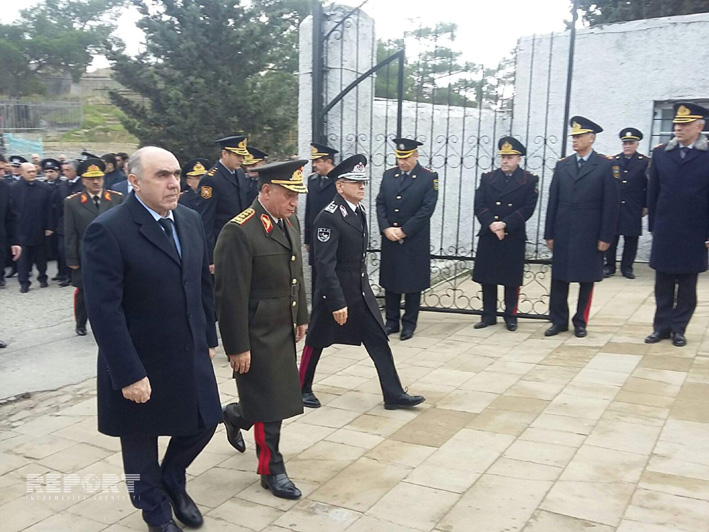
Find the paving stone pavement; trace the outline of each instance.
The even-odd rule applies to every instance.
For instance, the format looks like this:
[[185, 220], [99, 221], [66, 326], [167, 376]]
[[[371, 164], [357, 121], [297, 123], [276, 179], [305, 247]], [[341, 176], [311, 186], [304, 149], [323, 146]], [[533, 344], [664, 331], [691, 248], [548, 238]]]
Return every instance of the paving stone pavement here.
[[[252, 436], [247, 435], [248, 452], [239, 455], [226, 442], [223, 426], [189, 470], [188, 490], [205, 513], [204, 531], [325, 532], [459, 532], [660, 532], [709, 530], [709, 284], [705, 275], [700, 280], [699, 306], [687, 332], [688, 346], [676, 349], [667, 341], [651, 346], [643, 343], [653, 316], [652, 272], [642, 265], [634, 282], [616, 276], [596, 286], [588, 337], [579, 340], [570, 333], [544, 338], [545, 321], [522, 320], [518, 332], [510, 333], [500, 325], [474, 331], [476, 317], [424, 312], [415, 337], [408, 342], [391, 341], [402, 380], [412, 393], [425, 393], [427, 402], [414, 411], [384, 411], [375, 370], [362, 347], [328, 348], [319, 364], [315, 390], [325, 406], [287, 421], [281, 443], [289, 473], [305, 495], [299, 502], [277, 499], [259, 487]], [[145, 531], [141, 516], [128, 502], [117, 440], [96, 432], [94, 381], [90, 380], [0, 406], [0, 511], [2, 531]], [[236, 393], [223, 352], [214, 362], [223, 401], [233, 401]], [[67, 493], [49, 494], [51, 487], [66, 489]], [[35, 492], [27, 494], [28, 477]]]

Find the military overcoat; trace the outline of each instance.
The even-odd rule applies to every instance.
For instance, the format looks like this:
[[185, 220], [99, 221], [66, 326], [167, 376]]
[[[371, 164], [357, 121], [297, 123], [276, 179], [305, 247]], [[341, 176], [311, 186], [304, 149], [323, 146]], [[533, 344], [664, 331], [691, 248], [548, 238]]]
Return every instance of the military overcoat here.
[[648, 181], [647, 172], [650, 159], [645, 155], [636, 152], [631, 158], [627, 159], [622, 153], [615, 156], [612, 162], [614, 176], [619, 176], [621, 201], [617, 234], [627, 236], [642, 236], [642, 224], [643, 210], [647, 205], [647, 185]]

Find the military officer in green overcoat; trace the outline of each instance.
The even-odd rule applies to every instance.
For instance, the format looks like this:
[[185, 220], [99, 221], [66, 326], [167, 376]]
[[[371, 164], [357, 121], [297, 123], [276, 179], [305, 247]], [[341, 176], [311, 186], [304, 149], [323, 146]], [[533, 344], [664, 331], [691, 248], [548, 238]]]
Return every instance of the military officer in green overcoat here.
[[258, 472], [261, 476], [261, 485], [279, 498], [298, 499], [302, 494], [287, 476], [279, 445], [282, 420], [301, 414], [303, 410], [296, 358], [296, 344], [305, 334], [308, 318], [300, 241], [300, 226], [296, 213], [298, 195], [307, 192], [303, 179], [304, 160], [264, 165], [256, 169], [259, 174], [259, 195], [252, 205], [225, 225], [220, 234], [214, 251], [217, 313], [224, 348], [234, 371], [240, 402], [227, 405], [223, 414], [229, 442], [241, 452], [245, 448], [239, 432], [253, 427], [258, 457]]

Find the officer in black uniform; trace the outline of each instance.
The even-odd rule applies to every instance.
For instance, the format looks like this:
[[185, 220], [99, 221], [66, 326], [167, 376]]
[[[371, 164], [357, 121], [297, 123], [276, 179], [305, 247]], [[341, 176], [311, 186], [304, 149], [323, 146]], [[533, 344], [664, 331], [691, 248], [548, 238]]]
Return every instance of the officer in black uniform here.
[[496, 323], [498, 285], [503, 285], [505, 305], [504, 318], [508, 330], [513, 331], [517, 329], [517, 308], [520, 287], [522, 286], [526, 245], [526, 222], [534, 212], [538, 197], [538, 176], [519, 168], [521, 157], [526, 155], [526, 147], [515, 138], [507, 136], [498, 141], [498, 153], [501, 158], [501, 168], [482, 175], [479, 187], [475, 193], [474, 212], [481, 225], [473, 272], [473, 280], [482, 285], [483, 301], [483, 311], [481, 319], [473, 328], [480, 329]]
[[364, 196], [367, 180], [365, 155], [357, 154], [343, 161], [329, 173], [336, 181], [337, 196], [315, 219], [312, 245], [318, 276], [310, 324], [301, 360], [300, 370], [301, 388], [304, 407], [318, 408], [321, 404], [312, 392], [315, 370], [323, 349], [335, 343], [351, 345], [364, 345], [376, 368], [383, 394], [386, 409], [410, 408], [425, 401], [424, 396], [411, 396], [402, 388], [377, 302], [370, 286], [366, 268], [366, 255], [368, 244], [368, 235], [366, 215], [360, 203]]
[[178, 203], [186, 206], [194, 210], [198, 210], [199, 197], [197, 191], [202, 177], [206, 174], [209, 164], [207, 160], [202, 158], [198, 158], [190, 161], [183, 166], [181, 170], [181, 174], [185, 181], [186, 188], [181, 193]]
[[335, 167], [335, 154], [340, 153], [336, 149], [320, 143], [312, 142], [311, 147], [311, 154], [310, 158], [313, 169], [313, 173], [309, 177], [307, 182], [308, 192], [306, 199], [304, 231], [304, 243], [309, 252], [309, 263], [311, 267], [311, 287], [313, 296], [315, 291], [317, 274], [315, 269], [312, 248], [312, 230], [314, 221], [323, 208], [330, 203], [336, 194], [335, 180], [328, 175]]
[[[376, 200], [376, 206], [379, 229], [382, 235], [380, 276], [379, 283], [385, 289], [386, 329], [388, 334], [399, 332], [401, 320], [401, 340], [409, 340], [413, 335], [417, 322], [422, 291], [430, 287], [430, 219], [435, 209], [438, 195], [438, 174], [418, 164], [418, 148], [423, 143], [405, 138], [394, 138], [397, 167], [385, 170]], [[405, 306], [403, 319], [400, 315], [401, 294], [405, 294]]]
[[37, 170], [34, 164], [26, 162], [21, 165], [22, 179], [11, 186], [12, 198], [18, 212], [18, 239], [23, 251], [18, 261], [17, 271], [22, 293], [26, 293], [29, 289], [30, 285], [29, 275], [34, 264], [38, 271], [38, 280], [42, 288], [48, 287], [46, 271], [47, 266], [45, 237], [50, 236], [53, 232], [54, 228], [52, 216], [52, 201], [51, 191], [48, 185], [36, 179]]
[[568, 329], [569, 312], [568, 295], [569, 283], [577, 281], [580, 285], [577, 311], [572, 320], [577, 337], [586, 337], [594, 283], [603, 280], [603, 258], [615, 235], [620, 207], [620, 192], [619, 179], [613, 176], [611, 160], [593, 150], [596, 134], [604, 131], [599, 125], [584, 117], [576, 116], [570, 120], [573, 149], [577, 154], [561, 159], [557, 164], [551, 181], [544, 237], [549, 248], [553, 252], [550, 303], [550, 319], [553, 325], [545, 331], [545, 336], [553, 336]]
[[10, 182], [14, 181], [18, 181], [21, 179], [21, 175], [20, 168], [22, 164], [28, 162], [27, 159], [19, 155], [12, 155], [9, 157], [10, 169]]
[[622, 142], [622, 152], [615, 156], [613, 161], [613, 174], [620, 180], [621, 198], [621, 205], [617, 233], [605, 257], [604, 277], [608, 277], [614, 274], [616, 270], [616, 257], [620, 236], [624, 236], [624, 245], [621, 263], [621, 274], [629, 279], [634, 279], [633, 266], [637, 251], [639, 237], [642, 233], [642, 217], [647, 214], [647, 171], [650, 158], [637, 152], [639, 141], [643, 139], [643, 134], [638, 129], [629, 127], [620, 131], [619, 136]]
[[256, 169], [267, 164], [266, 158], [269, 157], [267, 153], [259, 149], [252, 146], [247, 146], [248, 155], [245, 158], [242, 164], [246, 174], [248, 182], [247, 200], [249, 205], [255, 200], [259, 193], [258, 174]]
[[247, 199], [249, 184], [241, 166], [244, 159], [248, 154], [247, 147], [247, 136], [240, 135], [222, 138], [216, 141], [221, 147], [221, 156], [218, 162], [203, 176], [197, 192], [199, 196], [198, 209], [203, 221], [207, 242], [211, 270], [213, 270], [213, 251], [219, 234], [226, 223], [249, 206]]
[[697, 304], [697, 294], [696, 290], [698, 273], [707, 271], [708, 262], [707, 251], [709, 247], [709, 141], [702, 131], [709, 117], [709, 110], [693, 103], [683, 102], [675, 105], [674, 131], [675, 137], [666, 144], [662, 144], [654, 148], [649, 171], [648, 197], [649, 229], [653, 236], [650, 265], [656, 272], [655, 290], [656, 308], [653, 326], [653, 333], [645, 339], [648, 344], [672, 337], [673, 346], [681, 347], [686, 345], [685, 331]]

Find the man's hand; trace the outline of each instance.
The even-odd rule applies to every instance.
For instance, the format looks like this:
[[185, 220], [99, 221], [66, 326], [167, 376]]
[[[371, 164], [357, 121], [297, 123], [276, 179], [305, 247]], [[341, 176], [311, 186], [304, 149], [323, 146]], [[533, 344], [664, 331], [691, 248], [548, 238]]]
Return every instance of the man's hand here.
[[211, 361], [214, 358], [216, 354], [216, 348], [214, 347], [209, 347], [208, 352]]
[[333, 312], [333, 316], [336, 322], [340, 325], [344, 325], [346, 322], [348, 318], [348, 311], [347, 307], [344, 307], [344, 308], [337, 310]]
[[132, 384], [122, 388], [122, 393], [125, 399], [138, 403], [145, 403], [150, 399], [151, 393], [151, 386], [147, 376], [142, 379]]
[[310, 252], [310, 244], [305, 244], [306, 250], [308, 252]]
[[598, 243], [598, 250], [602, 252], [604, 252], [608, 250], [610, 246], [610, 243], [607, 243], [599, 240]]
[[54, 233], [53, 232], [52, 230], [45, 230], [45, 236], [50, 236]]
[[552, 239], [549, 239], [545, 241], [547, 246], [553, 253], [554, 244], [554, 240]]
[[395, 228], [396, 235], [398, 236], [398, 240], [402, 240], [406, 238], [406, 235], [401, 228]]
[[642, 217], [644, 217], [648, 215], [648, 208], [643, 208], [642, 211]]
[[214, 274], [214, 270], [215, 270], [214, 264], [210, 264], [209, 266], [209, 270], [212, 275]]
[[502, 240], [504, 239], [506, 235], [504, 231], [505, 230], [499, 230], [495, 232], [495, 235], [499, 238], [497, 239]]
[[17, 261], [21, 255], [22, 251], [22, 250], [21, 246], [17, 245], [12, 245], [11, 248], [12, 259], [13, 261]]
[[240, 374], [244, 374], [248, 372], [250, 368], [251, 357], [250, 350], [242, 353], [234, 355], [228, 355], [232, 369]]
[[385, 237], [391, 241], [397, 241], [401, 239], [398, 235], [398, 229], [393, 227], [389, 227], [385, 229], [384, 228], [384, 233]]
[[307, 324], [302, 324], [304, 325], [298, 325], [296, 329], [296, 343], [300, 342], [305, 336], [307, 331]]
[[69, 268], [73, 270], [77, 270], [79, 269], [79, 265], [68, 265]]

